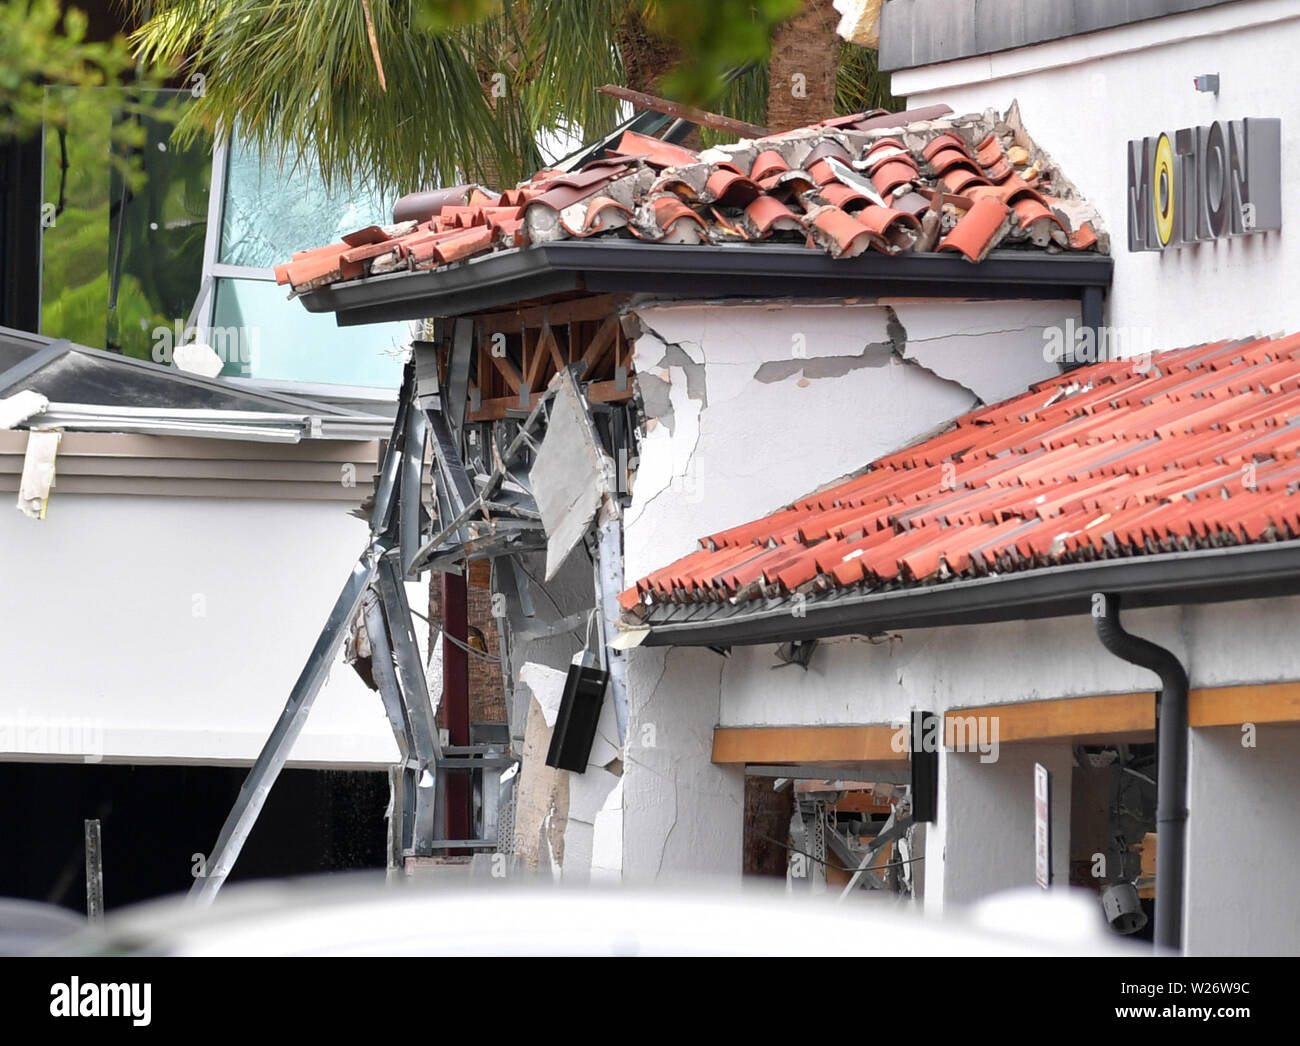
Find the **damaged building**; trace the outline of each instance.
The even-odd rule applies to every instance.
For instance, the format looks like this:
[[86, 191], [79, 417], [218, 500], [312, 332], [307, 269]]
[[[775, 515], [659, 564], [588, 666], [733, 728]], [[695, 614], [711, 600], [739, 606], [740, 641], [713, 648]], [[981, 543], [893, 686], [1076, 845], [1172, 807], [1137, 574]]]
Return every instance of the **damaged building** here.
[[[1110, 273], [1106, 230], [1093, 208], [1024, 128], [1018, 108], [961, 116], [938, 104], [912, 112], [858, 114], [770, 138], [699, 152], [632, 127], [501, 195], [474, 185], [414, 194], [397, 204], [391, 225], [366, 227], [335, 245], [302, 251], [276, 271], [311, 312], [333, 312], [342, 326], [419, 319], [395, 443], [420, 456], [424, 436], [435, 479], [432, 503], [415, 507], [381, 483], [374, 526], [410, 575], [431, 567], [442, 594], [442, 655], [413, 686], [395, 680], [390, 716], [400, 737], [411, 733], [410, 695], [432, 694], [452, 748], [469, 745], [464, 647], [470, 628], [493, 631], [508, 729], [507, 770], [476, 779], [474, 801], [434, 799], [433, 836], [402, 828], [398, 862], [473, 867], [464, 850], [510, 854], [513, 873], [640, 883], [739, 873], [745, 848], [744, 788], [791, 812], [804, 808], [823, 883], [829, 844], [847, 885], [912, 892], [914, 875], [876, 867], [912, 846], [909, 825], [894, 807], [907, 797], [906, 756], [883, 767], [846, 761], [848, 786], [771, 769], [789, 760], [714, 759], [714, 735], [730, 643], [697, 657], [642, 648], [647, 630], [629, 615], [628, 584], [691, 549], [702, 528], [732, 526], [944, 427], [956, 416], [1060, 373], [1060, 362], [1043, 356], [1044, 331], [1096, 326]], [[480, 565], [490, 564], [492, 620], [469, 620], [464, 595]], [[406, 762], [408, 785], [439, 760], [433, 749]], [[788, 684], [811, 647], [785, 644]], [[824, 831], [829, 802], [858, 835]], [[746, 860], [757, 866], [769, 841], [753, 835]], [[475, 842], [446, 826], [450, 817], [478, 832]], [[458, 768], [449, 767], [428, 784], [446, 790]]]
[[[365, 612], [370, 640], [411, 648], [409, 620], [372, 579], [433, 571], [440, 589], [441, 662], [374, 658], [397, 671], [379, 686], [405, 759], [393, 777], [393, 865], [636, 885], [779, 876], [794, 890], [895, 898], [930, 913], [952, 910], [1012, 886], [1090, 889], [1114, 929], [1191, 953], [1294, 951], [1295, 902], [1282, 876], [1295, 824], [1296, 664], [1282, 628], [1299, 592], [1292, 413], [1300, 377], [1284, 285], [1297, 263], [1280, 232], [1278, 116], [1270, 111], [1198, 111], [1209, 39], [1243, 83], [1257, 82], [1262, 39], [1300, 16], [1253, 3], [1209, 4], [1151, 19], [1038, 25], [1027, 39], [956, 33], [950, 47], [908, 32], [921, 0], [882, 9], [882, 54], [914, 107], [902, 113], [863, 113], [699, 152], [681, 144], [686, 128], [667, 119], [626, 127], [562, 165], [503, 192], [465, 185], [406, 197], [387, 222], [295, 256], [276, 271], [310, 313], [332, 313], [343, 328], [399, 319], [419, 321], [389, 458], [377, 482], [369, 556], [331, 621], [355, 629], [356, 606], [378, 590], [384, 615]], [[1143, 190], [1142, 144], [1165, 120], [1234, 139], [1251, 180], [1214, 182], [1219, 201], [1244, 192], [1238, 225], [1183, 216], [1173, 237], [1174, 197]], [[472, 734], [466, 699], [469, 649], [499, 661], [505, 723]], [[222, 838], [229, 851], [275, 771], [288, 731], [273, 735]], [[1097, 55], [1109, 108], [1081, 114], [1053, 86]], [[493, 647], [476, 649], [464, 592], [487, 561]], [[1149, 66], [1165, 71], [1154, 125], [1126, 101], [1149, 92]], [[397, 477], [430, 461], [430, 498], [403, 497]], [[1237, 296], [1257, 309], [1198, 307]], [[1114, 176], [1134, 156], [1135, 186]]]

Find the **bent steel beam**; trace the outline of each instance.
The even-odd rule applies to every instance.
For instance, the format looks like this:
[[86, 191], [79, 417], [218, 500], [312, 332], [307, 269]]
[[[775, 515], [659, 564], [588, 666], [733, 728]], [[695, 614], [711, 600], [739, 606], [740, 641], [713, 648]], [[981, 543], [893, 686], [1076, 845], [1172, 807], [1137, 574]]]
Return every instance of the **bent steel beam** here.
[[374, 575], [383, 546], [371, 544], [361, 556], [339, 595], [293, 689], [282, 713], [242, 786], [238, 797], [221, 830], [203, 874], [196, 879], [189, 893], [191, 901], [210, 903], [231, 871], [276, 779], [304, 726], [314, 701], [333, 663], [348, 628]]

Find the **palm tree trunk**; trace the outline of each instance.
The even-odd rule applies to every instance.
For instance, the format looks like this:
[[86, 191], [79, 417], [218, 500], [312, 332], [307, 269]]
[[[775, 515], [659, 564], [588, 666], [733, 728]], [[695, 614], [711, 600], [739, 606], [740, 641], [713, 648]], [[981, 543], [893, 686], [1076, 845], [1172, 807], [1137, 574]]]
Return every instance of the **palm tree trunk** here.
[[805, 0], [803, 7], [775, 30], [770, 64], [767, 127], [775, 133], [817, 122], [834, 115], [837, 57], [841, 43], [835, 31], [839, 18], [830, 0]]

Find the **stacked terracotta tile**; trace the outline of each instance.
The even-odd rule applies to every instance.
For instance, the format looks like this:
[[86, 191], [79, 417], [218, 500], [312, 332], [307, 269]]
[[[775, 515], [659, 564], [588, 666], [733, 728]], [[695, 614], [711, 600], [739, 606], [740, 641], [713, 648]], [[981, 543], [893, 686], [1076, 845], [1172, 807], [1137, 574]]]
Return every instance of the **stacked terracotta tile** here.
[[976, 263], [998, 246], [1049, 250], [1105, 250], [1093, 212], [1023, 131], [1015, 109], [1000, 120], [993, 112], [954, 119], [942, 105], [908, 114], [857, 114], [774, 136], [698, 152], [629, 131], [607, 155], [572, 173], [545, 169], [517, 187], [498, 194], [471, 184], [403, 198], [395, 212], [396, 224], [363, 228], [339, 243], [299, 252], [275, 274], [298, 294], [326, 284], [397, 271], [433, 269], [479, 255], [534, 243], [599, 236], [629, 237], [651, 242], [724, 244], [784, 241], [822, 249], [837, 259], [863, 253], [954, 252]]
[[1059, 565], [1063, 563], [1300, 538], [1300, 334], [1281, 339], [1211, 344], [1147, 357], [1094, 364], [1037, 385], [1021, 396], [962, 416], [950, 431], [873, 463], [864, 473], [762, 519], [705, 538], [697, 551], [641, 580], [621, 596], [624, 607], [686, 603], [729, 602], [848, 588], [883, 589]]

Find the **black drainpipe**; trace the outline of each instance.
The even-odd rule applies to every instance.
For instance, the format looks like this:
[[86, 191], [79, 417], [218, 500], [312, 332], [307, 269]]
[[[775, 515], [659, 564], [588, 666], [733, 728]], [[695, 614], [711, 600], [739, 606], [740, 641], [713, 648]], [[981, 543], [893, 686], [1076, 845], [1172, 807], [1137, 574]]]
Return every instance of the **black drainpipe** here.
[[1188, 678], [1182, 665], [1171, 652], [1151, 642], [1128, 633], [1119, 622], [1120, 601], [1117, 595], [1097, 593], [1092, 597], [1092, 611], [1098, 637], [1107, 650], [1119, 658], [1157, 673], [1161, 680], [1161, 689], [1156, 693], [1157, 767], [1157, 858], [1154, 941], [1157, 946], [1180, 952], [1184, 885], [1187, 810], [1186, 797], [1188, 754]]

